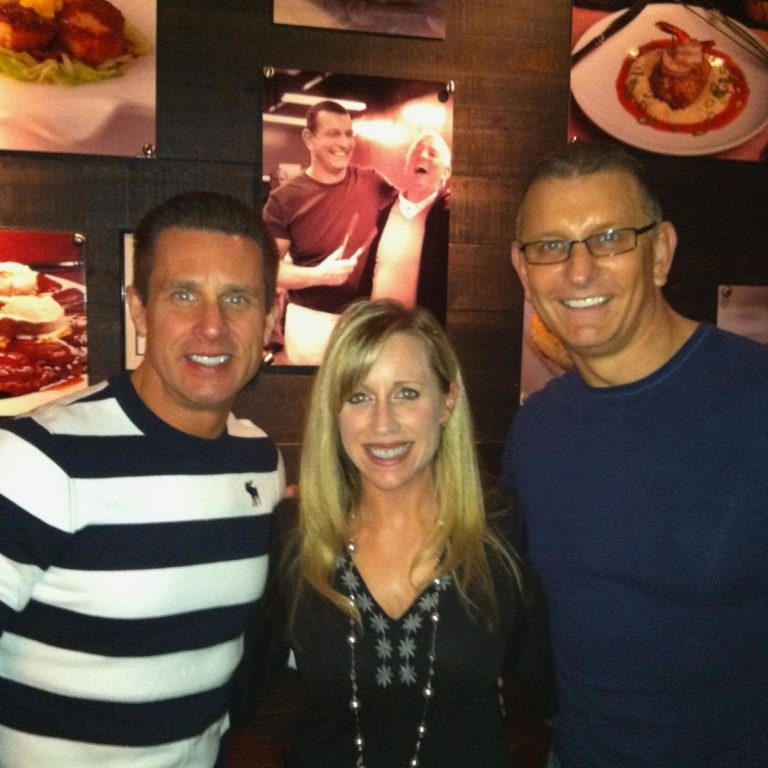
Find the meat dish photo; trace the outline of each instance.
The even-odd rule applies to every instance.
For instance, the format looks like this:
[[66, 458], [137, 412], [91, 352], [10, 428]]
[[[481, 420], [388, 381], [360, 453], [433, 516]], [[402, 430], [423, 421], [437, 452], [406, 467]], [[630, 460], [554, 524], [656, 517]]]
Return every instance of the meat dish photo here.
[[[33, 270], [28, 265], [15, 262], [0, 262], [0, 404], [6, 399], [51, 390], [54, 397], [64, 387], [85, 383], [85, 374], [87, 366], [87, 339], [84, 290], [78, 285], [67, 280]], [[1, 412], [9, 412], [0, 405]]]

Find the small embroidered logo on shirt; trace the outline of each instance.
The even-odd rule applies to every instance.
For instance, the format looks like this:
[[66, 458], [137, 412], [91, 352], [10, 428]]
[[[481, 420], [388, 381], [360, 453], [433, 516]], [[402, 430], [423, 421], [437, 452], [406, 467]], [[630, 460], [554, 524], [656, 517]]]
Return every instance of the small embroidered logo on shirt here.
[[259, 506], [261, 502], [259, 492], [257, 487], [252, 483], [254, 482], [250, 480], [245, 483], [245, 489], [251, 497], [253, 507], [254, 506]]

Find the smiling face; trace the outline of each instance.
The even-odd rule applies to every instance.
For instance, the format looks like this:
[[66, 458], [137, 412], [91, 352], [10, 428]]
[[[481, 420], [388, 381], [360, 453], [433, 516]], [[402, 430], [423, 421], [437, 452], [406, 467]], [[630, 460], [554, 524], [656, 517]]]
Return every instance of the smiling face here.
[[142, 304], [135, 290], [129, 288], [129, 306], [138, 334], [146, 338], [146, 354], [140, 366], [133, 372], [133, 381], [139, 395], [148, 407], [162, 419], [179, 430], [202, 437], [213, 437], [221, 433], [237, 394], [258, 370], [272, 323], [266, 312], [262, 257], [258, 244], [246, 238], [214, 231], [173, 227], [165, 230], [157, 238], [147, 302]]
[[[667, 221], [638, 238], [636, 249], [614, 256], [596, 258], [590, 255], [584, 244], [574, 245], [569, 260], [556, 264], [527, 264], [517, 244], [513, 245], [512, 259], [528, 297], [546, 324], [563, 342], [580, 368], [598, 359], [626, 365], [636, 365], [639, 357], [653, 347], [654, 334], [662, 322], [665, 303], [660, 290], [666, 281], [675, 245], [674, 229]], [[637, 182], [624, 171], [602, 171], [579, 177], [541, 179], [533, 184], [526, 195], [520, 215], [519, 242], [553, 239], [581, 239], [611, 228], [646, 226], [653, 219], [645, 209]]]
[[444, 140], [439, 135], [425, 134], [417, 139], [408, 151], [406, 159], [406, 177], [404, 194], [410, 201], [417, 202], [438, 191], [446, 184], [451, 172], [451, 157], [450, 150]]
[[343, 179], [355, 148], [355, 141], [351, 118], [347, 115], [321, 110], [317, 115], [317, 123], [314, 131], [305, 128], [302, 135], [311, 156], [311, 176], [318, 181], [332, 183]]
[[433, 465], [440, 439], [441, 424], [449, 417], [456, 400], [455, 384], [447, 394], [441, 390], [437, 376], [430, 366], [423, 342], [408, 333], [395, 333], [385, 343], [377, 359], [364, 379], [343, 404], [339, 416], [339, 427], [342, 444], [347, 455], [360, 473], [362, 495], [380, 492], [432, 493], [434, 489]]

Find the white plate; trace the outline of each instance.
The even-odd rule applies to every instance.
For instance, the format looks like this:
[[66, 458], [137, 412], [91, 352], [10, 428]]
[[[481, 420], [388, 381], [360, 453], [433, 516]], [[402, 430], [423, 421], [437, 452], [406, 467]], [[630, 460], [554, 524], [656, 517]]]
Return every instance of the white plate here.
[[[6, 416], [24, 413], [42, 404], [86, 388], [88, 384], [87, 371], [77, 379], [64, 384], [56, 384], [42, 390], [13, 397], [0, 396], [0, 416]], [[56, 275], [47, 275], [50, 279], [55, 281], [61, 285], [62, 289], [74, 288], [85, 294], [85, 287], [81, 284]], [[29, 265], [34, 269], [34, 263]]]
[[0, 75], [0, 149], [140, 156], [143, 143], [155, 143], [156, 81], [156, 0], [110, 0], [124, 15], [127, 23], [139, 31], [149, 42], [151, 50], [131, 63], [122, 77], [72, 87], [22, 82]]
[[[719, 152], [742, 144], [768, 125], [768, 67], [683, 6], [675, 4], [654, 4], [646, 7], [639, 16], [572, 68], [571, 73], [571, 90], [576, 101], [586, 115], [605, 132], [628, 144], [644, 150], [671, 155], [704, 155]], [[615, 83], [623, 62], [631, 50], [649, 42], [669, 37], [655, 26], [655, 21], [666, 21], [676, 25], [698, 40], [715, 39], [717, 48], [732, 57], [744, 73], [750, 92], [747, 105], [742, 113], [730, 124], [698, 136], [662, 131], [640, 123], [619, 103]], [[584, 33], [574, 47], [576, 51], [603, 31], [623, 10], [603, 18]]]

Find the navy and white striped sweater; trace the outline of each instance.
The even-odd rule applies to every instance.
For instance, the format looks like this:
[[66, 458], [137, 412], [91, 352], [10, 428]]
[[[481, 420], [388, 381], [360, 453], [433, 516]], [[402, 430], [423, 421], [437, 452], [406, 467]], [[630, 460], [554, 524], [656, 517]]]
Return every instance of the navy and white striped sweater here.
[[284, 484], [281, 457], [270, 439], [250, 422], [229, 417], [226, 433], [215, 440], [198, 439], [169, 427], [144, 406], [126, 374], [8, 423], [0, 433], [0, 768], [170, 766], [210, 767], [216, 763], [220, 737], [228, 728], [227, 707], [231, 677], [241, 657], [245, 620], [262, 596], [267, 573], [268, 532], [272, 509], [282, 495]]

